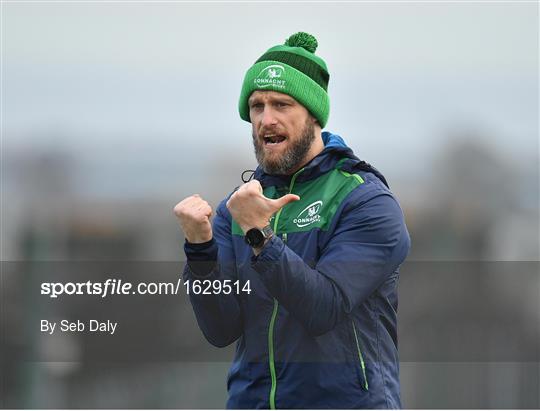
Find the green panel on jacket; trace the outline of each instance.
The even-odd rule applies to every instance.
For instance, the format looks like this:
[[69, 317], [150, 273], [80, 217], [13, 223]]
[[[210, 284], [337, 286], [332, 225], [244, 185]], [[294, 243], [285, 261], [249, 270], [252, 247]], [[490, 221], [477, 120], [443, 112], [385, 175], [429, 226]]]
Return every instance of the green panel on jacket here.
[[[357, 174], [351, 174], [335, 169], [313, 180], [296, 183], [292, 188], [291, 193], [299, 195], [300, 200], [286, 205], [282, 210], [278, 223], [277, 232], [281, 233], [285, 232], [289, 233], [310, 231], [315, 228], [326, 230], [329, 226], [335, 213], [346, 196], [359, 185], [364, 183], [363, 179]], [[272, 186], [264, 189], [264, 195], [269, 198], [278, 198], [290, 192], [288, 187], [279, 188]], [[232, 234], [243, 236], [243, 232], [237, 223], [233, 220], [232, 225]], [[275, 215], [271, 218], [270, 223], [273, 227]]]

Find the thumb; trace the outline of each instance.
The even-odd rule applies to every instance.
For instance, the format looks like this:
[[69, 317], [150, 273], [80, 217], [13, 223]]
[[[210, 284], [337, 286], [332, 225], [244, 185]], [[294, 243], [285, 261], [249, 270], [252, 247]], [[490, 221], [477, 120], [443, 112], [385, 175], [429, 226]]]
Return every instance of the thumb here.
[[295, 194], [287, 194], [277, 199], [273, 200], [272, 201], [277, 210], [281, 209], [281, 208], [290, 203], [296, 201], [300, 200], [299, 196]]

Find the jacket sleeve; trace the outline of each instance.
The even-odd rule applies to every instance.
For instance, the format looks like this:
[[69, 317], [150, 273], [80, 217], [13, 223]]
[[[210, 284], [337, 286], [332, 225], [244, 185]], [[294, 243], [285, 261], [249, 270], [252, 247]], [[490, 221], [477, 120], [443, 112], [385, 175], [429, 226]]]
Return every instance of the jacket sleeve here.
[[252, 259], [252, 266], [258, 273], [269, 291], [291, 314], [297, 318], [312, 335], [321, 335], [331, 330], [348, 316], [353, 309], [369, 297], [399, 266], [404, 260], [409, 250], [410, 240], [404, 221], [403, 214], [397, 202], [389, 193], [382, 191], [365, 201], [359, 198], [345, 205], [331, 236], [321, 252], [321, 256], [314, 268], [307, 264], [279, 238], [275, 236], [267, 243], [259, 255]]
[[[230, 284], [237, 280], [236, 267], [229, 220], [223, 214], [223, 202], [218, 209], [213, 222], [213, 240], [203, 244], [195, 244], [185, 243], [184, 248], [187, 259], [183, 275], [184, 281], [204, 280], [219, 281], [230, 280]], [[233, 292], [229, 294], [222, 293], [214, 294], [195, 294], [192, 288], [188, 294], [199, 326], [207, 340], [213, 345], [219, 347], [224, 347], [230, 344], [241, 336], [243, 328], [243, 322], [240, 302], [237, 295]]]

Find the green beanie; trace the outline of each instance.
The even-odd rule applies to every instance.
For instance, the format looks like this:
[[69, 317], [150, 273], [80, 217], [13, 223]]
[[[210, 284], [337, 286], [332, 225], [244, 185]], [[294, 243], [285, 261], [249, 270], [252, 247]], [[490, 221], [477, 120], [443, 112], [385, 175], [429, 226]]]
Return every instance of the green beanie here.
[[326, 125], [329, 115], [330, 104], [327, 92], [329, 75], [325, 62], [319, 57], [314, 54], [318, 44], [314, 36], [304, 32], [298, 32], [287, 39], [284, 45], [279, 45], [271, 48], [262, 55], [247, 72], [244, 78], [239, 101], [239, 109], [240, 117], [244, 120], [250, 122], [248, 100], [251, 94], [257, 90], [265, 91], [270, 90], [290, 95], [305, 107], [318, 121], [322, 129]]

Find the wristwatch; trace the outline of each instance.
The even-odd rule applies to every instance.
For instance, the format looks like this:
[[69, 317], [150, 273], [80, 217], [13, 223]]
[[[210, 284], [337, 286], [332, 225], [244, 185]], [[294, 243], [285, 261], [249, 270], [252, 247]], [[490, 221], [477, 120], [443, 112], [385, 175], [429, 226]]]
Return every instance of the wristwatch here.
[[261, 229], [256, 228], [252, 228], [247, 231], [244, 237], [245, 242], [249, 245], [254, 248], [261, 248], [264, 244], [267, 239], [271, 238], [274, 233], [270, 225], [268, 225]]

